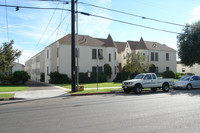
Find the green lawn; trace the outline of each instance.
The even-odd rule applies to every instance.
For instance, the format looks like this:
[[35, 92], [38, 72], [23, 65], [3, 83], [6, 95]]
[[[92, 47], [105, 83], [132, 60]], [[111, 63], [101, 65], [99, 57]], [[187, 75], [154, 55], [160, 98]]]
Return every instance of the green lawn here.
[[10, 98], [14, 97], [15, 94], [13, 93], [2, 93], [4, 94], [0, 94], [0, 98]]
[[[98, 87], [118, 87], [122, 85], [122, 83], [116, 82], [102, 82], [104, 83], [100, 83], [99, 82]], [[78, 86], [83, 85], [84, 87], [85, 88], [93, 88], [97, 87], [97, 83], [87, 83], [85, 84], [81, 84]], [[71, 84], [58, 84], [56, 85], [60, 86], [71, 89]]]
[[0, 92], [4, 92], [17, 91], [24, 91], [29, 89], [29, 87], [24, 85], [22, 86], [0, 86]]
[[105, 92], [112, 92], [119, 91], [123, 91], [122, 88], [117, 88], [119, 89], [99, 89], [97, 92], [97, 89], [86, 90], [72, 93], [70, 94], [81, 94], [92, 93]]

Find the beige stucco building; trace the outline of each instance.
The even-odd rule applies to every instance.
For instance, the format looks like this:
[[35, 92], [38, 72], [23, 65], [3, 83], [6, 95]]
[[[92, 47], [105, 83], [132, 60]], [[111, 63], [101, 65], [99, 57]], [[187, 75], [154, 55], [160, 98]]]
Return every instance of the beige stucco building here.
[[195, 64], [192, 66], [191, 67], [187, 66], [186, 66], [180, 63], [182, 62], [178, 61], [177, 64], [177, 72], [180, 73], [194, 73], [195, 75], [199, 75], [200, 77], [200, 65], [199, 64]]
[[120, 52], [118, 52], [118, 68], [122, 68], [124, 67], [126, 63], [126, 59], [125, 58], [127, 55], [127, 53], [133, 53], [131, 52], [137, 53], [139, 52], [143, 54], [148, 62], [155, 65], [157, 73], [161, 73], [167, 70], [170, 70], [176, 73], [176, 51], [173, 49], [169, 47], [164, 44], [156, 43], [158, 42], [148, 41], [144, 41], [142, 37], [140, 40], [141, 41], [128, 41], [125, 43], [117, 43], [116, 42], [117, 46], [121, 45], [120, 49], [118, 46], [118, 48]]
[[[112, 73], [111, 77], [108, 78], [108, 81], [113, 81], [116, 76], [117, 72], [117, 50], [115, 42], [113, 41], [111, 36], [109, 35], [106, 39], [94, 38], [90, 36], [84, 35], [79, 35], [79, 50], [76, 49], [79, 62], [78, 63], [79, 68], [79, 72], [96, 72], [97, 68], [97, 61], [98, 63], [98, 71], [100, 72], [104, 72], [103, 68], [104, 64], [108, 64], [110, 65], [112, 69]], [[48, 46], [41, 52], [36, 55], [26, 62], [26, 71], [31, 75], [31, 79], [39, 81], [40, 79], [40, 73], [45, 73], [45, 82], [49, 82], [49, 73], [52, 72], [56, 72], [56, 71], [60, 73], [67, 74], [71, 79], [71, 36], [70, 34], [66, 36], [53, 43]], [[98, 56], [101, 55], [100, 59]], [[38, 61], [37, 58], [41, 60]]]
[[[110, 34], [106, 39], [100, 38], [94, 38], [90, 36], [86, 35], [79, 35], [78, 37], [79, 45], [79, 49], [76, 48], [76, 56], [78, 59], [79, 72], [97, 72], [97, 63], [98, 61], [99, 72], [104, 72], [103, 68], [104, 64], [109, 64], [112, 69], [112, 73], [111, 77], [109, 77], [108, 81], [113, 81], [116, 76], [117, 72], [122, 70], [122, 69], [126, 64], [126, 57], [128, 53], [137, 52], [143, 53], [145, 56], [147, 61], [155, 65], [159, 74], [167, 70], [173, 70], [176, 74], [176, 51], [173, 49], [166, 46], [166, 45], [155, 42], [145, 41], [141, 38], [140, 41], [114, 42]], [[31, 79], [35, 80], [40, 81], [40, 74], [43, 73], [45, 74], [45, 82], [49, 82], [49, 76], [50, 72], [57, 72], [61, 73], [66, 74], [71, 78], [71, 35], [69, 34], [56, 41], [48, 46], [42, 51], [34, 56], [25, 63], [25, 68], [31, 77]]]

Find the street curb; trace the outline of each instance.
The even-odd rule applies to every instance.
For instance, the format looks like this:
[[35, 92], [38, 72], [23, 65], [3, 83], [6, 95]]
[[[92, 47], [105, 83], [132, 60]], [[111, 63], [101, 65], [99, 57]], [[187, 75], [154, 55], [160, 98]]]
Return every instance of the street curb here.
[[108, 94], [113, 94], [117, 92], [100, 92], [98, 93], [92, 93], [78, 94], [71, 94], [71, 96], [82, 96], [91, 95], [95, 95]]
[[10, 98], [0, 98], [0, 101], [4, 101], [13, 100], [16, 98], [12, 97]]

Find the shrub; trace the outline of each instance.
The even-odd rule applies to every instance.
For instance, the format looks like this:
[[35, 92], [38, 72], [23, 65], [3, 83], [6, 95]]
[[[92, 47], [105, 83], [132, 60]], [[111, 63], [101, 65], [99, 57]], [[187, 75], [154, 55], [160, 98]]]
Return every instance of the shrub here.
[[166, 71], [162, 73], [163, 78], [175, 78], [175, 75], [173, 71]]
[[49, 74], [50, 78], [49, 83], [55, 84], [59, 84], [70, 83], [71, 81], [69, 77], [65, 74], [61, 74], [58, 72], [52, 72]]
[[[82, 83], [96, 83], [97, 81], [97, 73], [93, 72], [91, 73], [91, 77], [88, 77], [88, 73], [81, 73], [83, 72], [79, 73], [79, 82]], [[98, 82], [106, 82], [107, 76], [107, 75], [102, 72], [99, 72], [98, 75]]]
[[182, 77], [186, 75], [183, 73], [176, 73], [176, 79], [180, 79]]
[[110, 76], [112, 73], [112, 69], [110, 65], [109, 64], [105, 64], [104, 67], [104, 73], [108, 76]]
[[152, 65], [149, 67], [149, 72], [152, 73], [156, 73], [156, 66], [154, 64], [150, 64]]
[[88, 77], [88, 73], [86, 73], [80, 72], [79, 75], [79, 82], [82, 83], [90, 83], [90, 78]]
[[10, 84], [10, 76], [4, 75], [0, 75], [0, 83], [1, 85], [5, 85]]
[[163, 77], [161, 73], [157, 73], [157, 75], [156, 73], [157, 77]]
[[44, 82], [45, 80], [45, 75], [46, 74], [42, 73], [40, 75], [40, 82]]
[[117, 73], [116, 78], [112, 81], [117, 82], [121, 82], [128, 79], [133, 79], [138, 73], [139, 72], [132, 73], [132, 74], [128, 72], [124, 71], [126, 70], [124, 68], [123, 70]]
[[28, 82], [29, 77], [28, 73], [24, 71], [16, 71], [13, 73], [13, 77], [12, 82], [15, 83], [19, 83], [19, 84], [23, 83], [24, 84], [27, 80]]

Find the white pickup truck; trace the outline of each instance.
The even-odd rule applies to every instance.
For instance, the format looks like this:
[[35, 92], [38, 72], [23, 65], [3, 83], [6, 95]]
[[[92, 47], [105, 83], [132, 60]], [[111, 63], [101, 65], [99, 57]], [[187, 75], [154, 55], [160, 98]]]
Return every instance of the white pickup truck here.
[[170, 78], [166, 79], [161, 78], [157, 78], [156, 74], [154, 73], [141, 73], [143, 74], [138, 74], [134, 79], [123, 81], [122, 86], [123, 89], [125, 93], [128, 93], [133, 90], [134, 92], [138, 94], [141, 93], [143, 88], [151, 88], [151, 91], [156, 92], [157, 88], [163, 88], [161, 89], [165, 92], [168, 92], [170, 88], [171, 87], [169, 86], [174, 84], [174, 79]]

